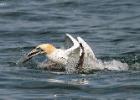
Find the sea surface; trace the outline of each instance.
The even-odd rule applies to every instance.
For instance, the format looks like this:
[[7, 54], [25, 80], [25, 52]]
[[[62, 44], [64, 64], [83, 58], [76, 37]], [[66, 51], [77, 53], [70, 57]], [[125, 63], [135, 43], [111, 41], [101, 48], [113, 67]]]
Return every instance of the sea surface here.
[[[0, 0], [0, 100], [140, 100], [140, 0]], [[26, 53], [39, 44], [44, 43], [51, 43], [58, 47], [63, 47], [64, 41], [65, 33], [68, 33], [74, 36], [74, 37], [79, 36], [83, 38], [89, 43], [92, 48], [98, 59], [109, 61], [115, 59], [126, 63], [130, 66], [128, 71], [101, 71], [89, 74], [69, 74], [57, 72], [53, 72], [37, 69], [36, 63], [31, 61], [25, 64], [21, 65], [16, 64], [19, 59]], [[39, 56], [35, 59], [39, 62], [43, 61], [46, 58], [43, 56]]]

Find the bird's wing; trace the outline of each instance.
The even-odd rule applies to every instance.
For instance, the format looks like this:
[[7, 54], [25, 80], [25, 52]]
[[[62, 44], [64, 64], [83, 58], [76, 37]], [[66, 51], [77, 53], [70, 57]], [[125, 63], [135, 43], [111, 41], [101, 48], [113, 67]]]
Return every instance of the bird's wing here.
[[90, 57], [91, 59], [96, 61], [97, 59], [95, 56], [95, 55], [91, 48], [81, 37], [77, 37], [78, 42], [82, 44], [80, 45], [82, 45], [84, 49], [85, 57]]
[[81, 37], [77, 37], [78, 42], [82, 45], [83, 49], [82, 53], [83, 52], [84, 53], [83, 64], [82, 71], [86, 73], [87, 72], [91, 71], [92, 70], [96, 70], [101, 69], [103, 68], [99, 66], [98, 61], [94, 53], [91, 48]]
[[79, 42], [69, 34], [66, 34], [65, 45], [65, 46], [67, 49], [66, 50], [66, 54], [69, 55], [70, 53], [79, 51], [78, 47], [79, 49], [80, 47]]
[[67, 73], [68, 71], [68, 73], [71, 72], [69, 73], [74, 72], [76, 71], [75, 68], [77, 65], [79, 61], [80, 56], [80, 52], [81, 50], [79, 42], [69, 34], [66, 34], [66, 40], [67, 38], [66, 43], [67, 43], [67, 47], [68, 47], [70, 48], [66, 49], [66, 53], [68, 57], [67, 64], [65, 67]]
[[74, 44], [71, 38], [70, 37], [74, 38], [70, 35], [68, 34], [65, 35], [64, 45], [64, 49], [68, 49], [72, 47]]

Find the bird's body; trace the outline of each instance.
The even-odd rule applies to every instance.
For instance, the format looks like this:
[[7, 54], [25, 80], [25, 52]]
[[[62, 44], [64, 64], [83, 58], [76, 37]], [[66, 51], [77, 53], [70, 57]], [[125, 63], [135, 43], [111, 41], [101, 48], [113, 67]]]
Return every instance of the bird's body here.
[[48, 55], [45, 55], [49, 58], [48, 59], [54, 62], [59, 64], [66, 65], [67, 64], [68, 56], [67, 54], [66, 56], [65, 50], [61, 49], [56, 49], [54, 52]]
[[[45, 54], [47, 56], [48, 60], [47, 64], [46, 61], [41, 67], [41, 68], [45, 68], [50, 70], [52, 68], [57, 69], [65, 69], [67, 73], [68, 72], [72, 73], [74, 72], [83, 73], [87, 73], [92, 70], [102, 70], [106, 69], [111, 70], [128, 70], [128, 65], [124, 63], [118, 62], [120, 63], [112, 62], [112, 68], [109, 64], [108, 64], [101, 61], [97, 59], [94, 53], [90, 47], [81, 37], [77, 37], [77, 39], [73, 38], [71, 35], [67, 34], [66, 35], [66, 44], [67, 48], [63, 49], [59, 49], [54, 46], [50, 44], [42, 44], [38, 46], [29, 53], [28, 56], [29, 58], [25, 60], [25, 61], [31, 58], [36, 55], [41, 54]], [[118, 64], [118, 66], [115, 65], [115, 67], [113, 64]]]

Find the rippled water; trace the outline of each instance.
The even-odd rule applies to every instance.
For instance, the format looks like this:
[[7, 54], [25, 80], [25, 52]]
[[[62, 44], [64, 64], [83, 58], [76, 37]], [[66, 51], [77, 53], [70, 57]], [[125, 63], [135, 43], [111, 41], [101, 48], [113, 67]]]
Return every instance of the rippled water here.
[[[46, 99], [71, 100], [71, 99], [88, 100], [92, 99], [99, 100], [122, 100], [126, 99], [133, 100], [140, 100], [140, 0], [1, 0], [0, 3], [0, 99], [11, 100], [26, 100], [24, 99], [32, 100], [37, 99], [42, 100]], [[30, 50], [38, 44], [46, 42], [52, 43], [58, 47], [62, 47], [64, 40], [64, 33], [69, 33], [75, 36], [80, 36], [84, 38], [91, 46], [97, 57], [103, 60], [109, 60], [116, 59], [128, 63], [130, 68], [129, 71], [124, 72], [104, 71], [96, 72], [92, 74], [85, 75], [77, 74], [70, 74], [51, 72], [36, 69], [36, 64], [31, 62], [24, 66], [17, 66], [16, 63], [19, 58], [26, 52]], [[41, 56], [37, 58], [42, 61], [45, 58]]]

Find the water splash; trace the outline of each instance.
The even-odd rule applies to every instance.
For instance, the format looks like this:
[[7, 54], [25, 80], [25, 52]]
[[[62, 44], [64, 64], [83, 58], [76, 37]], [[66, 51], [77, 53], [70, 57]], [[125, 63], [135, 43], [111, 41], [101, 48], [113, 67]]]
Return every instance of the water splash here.
[[121, 61], [115, 60], [111, 60], [113, 61], [107, 61], [103, 62], [103, 63], [104, 68], [111, 70], [120, 70], [121, 72], [121, 70], [125, 71], [129, 69], [128, 66], [128, 64], [126, 63], [122, 63]]

